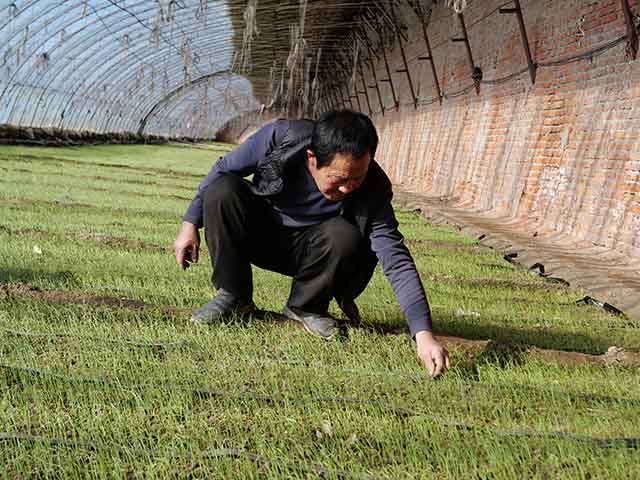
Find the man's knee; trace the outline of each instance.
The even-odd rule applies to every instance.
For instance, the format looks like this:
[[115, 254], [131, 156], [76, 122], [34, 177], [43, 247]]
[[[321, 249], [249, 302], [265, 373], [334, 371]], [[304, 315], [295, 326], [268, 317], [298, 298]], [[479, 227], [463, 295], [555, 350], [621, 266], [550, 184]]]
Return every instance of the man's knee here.
[[362, 238], [360, 232], [356, 226], [350, 223], [342, 217], [336, 217], [327, 221], [322, 224], [322, 237], [324, 246], [332, 256], [336, 256], [342, 259], [348, 258], [352, 256], [358, 251]]
[[211, 183], [203, 192], [203, 205], [205, 209], [211, 208], [220, 204], [221, 202], [233, 200], [244, 195], [247, 188], [247, 186], [244, 180], [233, 174], [223, 174]]

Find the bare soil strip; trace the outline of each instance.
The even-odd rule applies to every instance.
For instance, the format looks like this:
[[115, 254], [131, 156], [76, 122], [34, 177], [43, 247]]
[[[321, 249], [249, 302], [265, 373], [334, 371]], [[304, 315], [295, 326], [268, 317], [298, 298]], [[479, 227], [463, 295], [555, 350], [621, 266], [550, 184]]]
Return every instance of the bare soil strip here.
[[[139, 310], [151, 309], [175, 316], [188, 316], [192, 313], [190, 309], [150, 304], [140, 300], [123, 297], [102, 296], [85, 293], [60, 290], [46, 290], [40, 289], [28, 283], [0, 283], [0, 299], [29, 298], [59, 304], [73, 303]], [[529, 346], [508, 346], [508, 348], [517, 348], [521, 351], [533, 354], [549, 361], [566, 365], [577, 365], [592, 364], [609, 366], [640, 367], [640, 353], [629, 352], [613, 347], [601, 355], [595, 355], [575, 352], [547, 349]], [[462, 346], [484, 351], [495, 350], [499, 343], [489, 340], [475, 340], [445, 335], [438, 335], [438, 339], [446, 346]], [[299, 327], [298, 322], [294, 322], [278, 313], [269, 311], [258, 311], [250, 317], [260, 320], [291, 323]], [[394, 329], [381, 332], [386, 335], [405, 335], [405, 329]]]
[[[34, 286], [29, 283], [17, 282], [19, 283], [0, 283], [0, 299], [5, 298], [27, 297], [52, 303], [72, 303], [109, 306], [114, 307], [124, 307], [134, 309], [154, 308], [156, 309], [161, 308], [141, 301], [122, 297], [101, 296], [62, 290], [44, 290]], [[167, 310], [170, 313], [181, 311], [171, 308]]]

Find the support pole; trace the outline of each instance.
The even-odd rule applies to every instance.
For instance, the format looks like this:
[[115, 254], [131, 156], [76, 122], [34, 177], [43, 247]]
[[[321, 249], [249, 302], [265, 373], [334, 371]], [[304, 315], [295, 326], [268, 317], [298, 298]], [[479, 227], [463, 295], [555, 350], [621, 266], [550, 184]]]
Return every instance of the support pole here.
[[335, 88], [332, 88], [331, 91], [332, 103], [333, 109], [338, 109], [340, 104], [339, 99], [336, 93]]
[[333, 90], [335, 96], [337, 101], [337, 105], [339, 109], [343, 109], [344, 107], [344, 100], [343, 100], [337, 85], [336, 85]]
[[345, 109], [346, 109], [346, 101], [345, 99], [343, 90], [338, 86], [336, 86], [336, 90], [339, 95], [340, 101], [341, 99], [342, 108]]
[[368, 62], [372, 75], [373, 79], [375, 83], [375, 87], [381, 110], [383, 117], [385, 113], [385, 108], [382, 99], [381, 93], [378, 82], [377, 76], [373, 62], [372, 56], [371, 49], [369, 49], [369, 53]]
[[355, 98], [357, 103], [359, 113], [360, 112], [362, 112], [362, 109], [361, 104], [357, 90], [357, 85], [354, 84], [353, 86], [354, 92], [355, 94], [351, 96], [351, 98]]
[[360, 56], [358, 59], [358, 66], [363, 87], [366, 101], [370, 117], [373, 113], [373, 111], [371, 105], [367, 87], [365, 80], [361, 61]]
[[397, 98], [390, 69], [386, 53], [386, 50], [383, 44], [382, 49], [383, 57], [387, 74], [387, 78], [380, 81], [383, 82], [388, 82], [390, 86], [394, 104], [396, 111], [399, 111], [399, 102]]
[[407, 78], [410, 91], [415, 109], [417, 109], [417, 99], [414, 88], [410, 72], [403, 45], [399, 27], [397, 24], [397, 20], [395, 12], [393, 5], [393, 0], [389, 0], [389, 4], [392, 15], [393, 20], [403, 62], [405, 68], [401, 70], [397, 70], [398, 73], [406, 73]]
[[325, 98], [326, 107], [327, 109], [331, 109], [331, 100], [330, 91], [328, 88], [326, 92], [324, 99]]
[[330, 92], [332, 100], [332, 108], [335, 110], [337, 110], [339, 106], [339, 103], [336, 94], [335, 89], [331, 89], [331, 92]]
[[321, 101], [321, 105], [323, 109], [324, 112], [328, 111], [327, 110], [327, 101], [325, 96]]
[[345, 108], [344, 103], [344, 99], [343, 99], [340, 91], [337, 85], [336, 85], [334, 89], [334, 94], [336, 95], [338, 106], [340, 109], [344, 109]]
[[621, 0], [625, 19], [627, 27], [627, 45], [628, 51], [631, 57], [635, 60], [637, 57], [639, 47], [638, 44], [638, 35], [635, 27], [633, 15], [629, 5], [628, 0]]
[[328, 108], [329, 110], [334, 109], [334, 100], [331, 95], [331, 91], [328, 91], [327, 94], [327, 100]]
[[355, 36], [357, 36], [366, 46], [368, 50], [372, 50], [372, 46], [369, 38], [366, 32], [362, 26], [358, 29], [358, 30], [354, 31]]
[[466, 47], [468, 59], [470, 64], [471, 72], [477, 94], [481, 93], [480, 92], [480, 81], [482, 78], [482, 72], [479, 67], [476, 67], [473, 57], [463, 14], [459, 12], [458, 17], [460, 22], [463, 34], [463, 38], [453, 38], [452, 41], [455, 42], [464, 42]]
[[389, 83], [393, 100], [394, 108], [399, 112], [399, 102], [396, 93], [391, 72], [382, 35], [384, 31], [382, 22], [379, 19], [377, 23], [378, 29], [378, 33], [380, 37], [380, 45], [384, 62], [387, 78], [379, 80], [382, 82], [386, 82]]
[[[510, 14], [515, 13], [517, 16], [520, 28], [522, 42], [527, 60], [532, 84], [535, 84], [537, 64], [533, 61], [523, 16], [521, 7], [520, 0], [514, 0], [515, 8], [509, 9], [501, 9], [498, 11], [502, 14]], [[627, 0], [623, 0], [624, 4]]]
[[439, 103], [442, 104], [442, 100], [443, 98], [434, 60], [431, 46], [427, 30], [427, 26], [422, 16], [421, 21], [428, 57], [419, 57], [419, 60], [424, 60], [428, 59], [430, 62], [433, 77], [437, 92]]
[[351, 110], [355, 109], [354, 108], [354, 105], [349, 93], [349, 90], [347, 85], [346, 82], [344, 85], [347, 89], [347, 93], [346, 98], [349, 102]]

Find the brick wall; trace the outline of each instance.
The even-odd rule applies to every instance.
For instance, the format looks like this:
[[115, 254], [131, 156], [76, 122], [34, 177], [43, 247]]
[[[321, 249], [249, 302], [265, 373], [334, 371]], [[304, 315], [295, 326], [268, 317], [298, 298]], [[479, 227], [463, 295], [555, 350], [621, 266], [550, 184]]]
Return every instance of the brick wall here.
[[[427, 105], [436, 94], [429, 63], [416, 58], [427, 54], [423, 34], [414, 15], [407, 9], [401, 14], [410, 27], [405, 48], [413, 81], [422, 102], [415, 110], [405, 74], [394, 71], [404, 67], [397, 44], [390, 56], [394, 84], [401, 106], [396, 113], [389, 84], [380, 83], [386, 112], [383, 116], [374, 89], [369, 89], [373, 115], [382, 140], [377, 157], [394, 182], [412, 190], [431, 195], [453, 197], [460, 206], [506, 217], [534, 232], [561, 233], [636, 256], [640, 253], [640, 62], [626, 60], [626, 41], [593, 58], [558, 66], [538, 68], [536, 83], [532, 85], [528, 71], [499, 85], [482, 84], [479, 96], [473, 88], [469, 93]], [[620, 0], [523, 0], [521, 4], [534, 61], [543, 63], [574, 56], [627, 34]], [[494, 11], [506, 2], [502, 0], [475, 0], [464, 14], [475, 64], [482, 68], [485, 80], [504, 77], [527, 66], [516, 15], [502, 15]], [[464, 44], [448, 41], [460, 32], [458, 19], [442, 6], [434, 10], [429, 33], [441, 87], [446, 96], [473, 84]], [[379, 79], [387, 77], [382, 59], [376, 65]], [[359, 96], [364, 109], [366, 104], [363, 94]]]
[[[437, 100], [430, 64], [417, 58], [427, 54], [422, 29], [414, 13], [405, 6], [397, 13], [409, 27], [404, 46], [419, 104], [415, 109], [405, 73], [396, 72], [404, 67], [397, 42], [388, 54], [394, 84], [400, 104], [396, 111], [389, 83], [379, 82], [385, 112], [383, 116], [375, 89], [368, 89], [372, 112], [381, 140], [377, 158], [394, 182], [412, 191], [454, 199], [458, 206], [501, 218], [531, 233], [561, 235], [607, 247], [637, 258], [640, 254], [640, 60], [628, 61], [625, 41], [595, 57], [557, 66], [538, 67], [536, 82], [532, 85], [528, 71], [500, 84], [481, 84], [480, 95], [475, 92], [464, 44], [449, 41], [461, 34], [458, 18], [441, 4], [435, 8], [428, 31], [441, 87], [445, 97], [441, 105]], [[575, 56], [606, 44], [627, 34], [621, 0], [520, 0], [534, 61], [542, 64]], [[485, 81], [503, 78], [527, 66], [516, 15], [498, 14], [497, 8], [514, 6], [504, 0], [473, 0], [464, 14], [475, 64], [482, 68]], [[241, 140], [275, 115], [267, 113], [247, 115], [230, 124], [225, 136], [226, 140]], [[375, 61], [378, 80], [387, 77], [382, 56]], [[374, 84], [365, 62], [364, 69], [369, 87]], [[359, 94], [360, 106], [368, 113], [366, 98]], [[633, 12], [639, 11], [637, 0], [629, 0]]]

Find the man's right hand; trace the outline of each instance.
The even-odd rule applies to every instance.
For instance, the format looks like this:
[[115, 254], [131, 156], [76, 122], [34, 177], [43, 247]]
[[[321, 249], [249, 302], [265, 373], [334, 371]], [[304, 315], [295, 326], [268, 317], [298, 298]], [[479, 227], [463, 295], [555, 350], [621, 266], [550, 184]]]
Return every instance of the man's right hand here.
[[431, 377], [435, 378], [450, 368], [450, 362], [447, 350], [438, 342], [430, 331], [422, 330], [415, 334], [415, 337], [418, 356], [428, 371]]
[[184, 221], [174, 243], [175, 254], [177, 263], [184, 269], [187, 269], [191, 263], [198, 263], [200, 240], [200, 236], [197, 227], [189, 222]]

